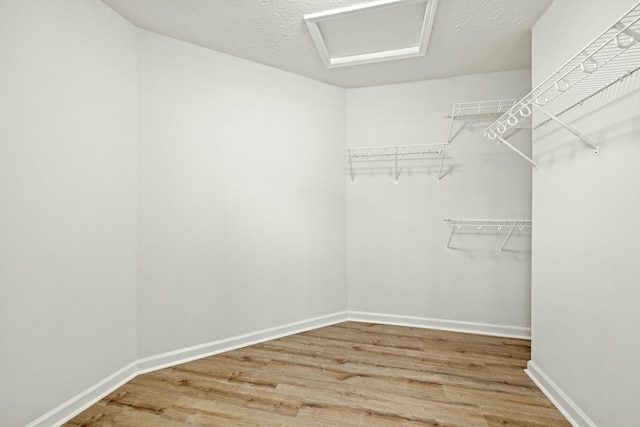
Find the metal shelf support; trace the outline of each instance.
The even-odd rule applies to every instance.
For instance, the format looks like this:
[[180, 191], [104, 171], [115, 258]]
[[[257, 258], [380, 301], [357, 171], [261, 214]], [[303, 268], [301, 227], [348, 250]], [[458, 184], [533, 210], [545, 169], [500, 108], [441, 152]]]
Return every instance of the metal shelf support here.
[[453, 128], [453, 123], [455, 119], [473, 118], [482, 117], [489, 117], [503, 114], [506, 111], [514, 105], [520, 99], [502, 99], [500, 100], [480, 101], [470, 102], [452, 103], [450, 106], [449, 113], [444, 117], [450, 118], [447, 139], [447, 143], [451, 143], [452, 139], [451, 132]]
[[464, 229], [473, 230], [478, 232], [484, 229], [492, 230], [496, 232], [501, 232], [503, 229], [510, 228], [502, 244], [499, 249], [499, 253], [503, 253], [507, 244], [511, 238], [515, 230], [523, 231], [526, 228], [531, 228], [532, 224], [532, 220], [485, 220], [463, 219], [444, 219], [444, 221], [448, 223], [451, 229], [446, 247], [447, 252], [452, 249], [451, 242], [456, 231], [460, 231]]
[[399, 174], [398, 171], [398, 148], [396, 145], [395, 150], [395, 166], [394, 185], [398, 185]]
[[593, 148], [596, 155], [599, 154], [599, 149], [598, 145], [594, 144], [590, 139], [575, 129], [567, 124], [555, 115], [543, 108], [539, 105], [536, 105], [535, 108], [563, 127], [567, 130], [572, 133], [585, 143]]
[[508, 147], [526, 160], [533, 165], [533, 166], [537, 168], [538, 164], [529, 157], [523, 153], [507, 141], [501, 136], [497, 135], [497, 137], [501, 143], [505, 144]]
[[442, 170], [445, 154], [446, 150], [442, 149], [444, 150], [441, 150], [441, 155], [439, 167], [437, 183], [440, 183], [442, 178]]
[[355, 179], [353, 162], [382, 161], [394, 161], [394, 184], [398, 184], [400, 173], [400, 161], [405, 160], [411, 160], [432, 159], [439, 155], [440, 161], [437, 181], [439, 182], [442, 178], [442, 169], [445, 154], [451, 144], [430, 144], [368, 147], [345, 148], [345, 154], [347, 158], [351, 182], [354, 183]]
[[516, 226], [514, 224], [509, 231], [504, 241], [499, 250], [500, 254], [504, 252], [504, 248], [507, 243], [509, 240]]
[[352, 185], [354, 183], [353, 166], [352, 156], [350, 155], [348, 157], [349, 165], [350, 177]]
[[[484, 134], [489, 139], [497, 139], [504, 143], [506, 132], [525, 119], [532, 120], [532, 128], [539, 128], [552, 120], [571, 132], [598, 154], [600, 149], [594, 142], [568, 124], [566, 119], [560, 117], [572, 110], [577, 111], [588, 100], [640, 70], [640, 2], [626, 13], [530, 92], [518, 101], [495, 121], [485, 129]], [[539, 111], [542, 115], [531, 116], [534, 110]], [[522, 156], [534, 165], [536, 164], [529, 158]], [[506, 144], [510, 149], [514, 147]]]
[[453, 226], [451, 226], [451, 229], [449, 237], [447, 242], [446, 249], [448, 252], [451, 248], [451, 246], [450, 246], [453, 236], [455, 229], [455, 227]]

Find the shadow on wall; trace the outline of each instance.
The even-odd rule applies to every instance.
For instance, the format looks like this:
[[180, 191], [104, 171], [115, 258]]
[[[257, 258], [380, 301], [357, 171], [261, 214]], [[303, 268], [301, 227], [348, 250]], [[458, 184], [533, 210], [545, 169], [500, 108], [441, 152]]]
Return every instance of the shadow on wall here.
[[[536, 157], [542, 165], [552, 165], [557, 162], [561, 163], [573, 161], [577, 156], [581, 156], [585, 151], [593, 153], [593, 149], [585, 144], [576, 137], [561, 128], [556, 128], [551, 130], [542, 137], [537, 138], [538, 145], [537, 150]], [[602, 125], [592, 132], [584, 132], [601, 150], [606, 149], [607, 144], [628, 143], [632, 140], [631, 136], [636, 133], [640, 128], [640, 121], [636, 118], [627, 118], [605, 126]], [[582, 120], [588, 121], [590, 115], [580, 120], [575, 122], [576, 128], [580, 127]], [[595, 123], [600, 122], [601, 118], [591, 122], [591, 126]], [[546, 144], [547, 140], [552, 140], [554, 143]], [[635, 108], [640, 110], [640, 105]]]
[[[624, 141], [630, 141], [629, 135], [635, 133], [640, 127], [640, 122], [637, 118], [637, 113], [640, 109], [640, 71], [622, 81], [600, 92], [589, 98], [576, 107], [558, 116], [589, 138], [602, 150], [609, 143], [615, 143], [619, 140]], [[551, 165], [556, 162], [572, 161], [576, 156], [581, 156], [583, 152], [593, 150], [589, 146], [582, 142], [578, 138], [555, 123], [546, 121], [534, 129], [534, 140], [536, 157], [541, 164], [547, 164]]]
[[517, 249], [504, 249], [502, 253], [495, 249], [472, 249], [460, 247], [451, 247], [446, 251], [459, 254], [465, 258], [471, 260], [488, 260], [499, 261], [510, 260], [520, 262], [530, 262], [531, 254], [530, 244], [529, 248]]
[[[477, 134], [480, 138], [484, 138], [484, 130], [499, 116], [495, 115], [486, 115], [488, 116], [462, 117], [457, 118], [457, 122], [463, 123], [459, 126], [453, 125], [449, 138], [449, 142], [453, 142], [457, 137], [465, 131], [472, 134]], [[531, 119], [527, 118], [519, 122], [514, 129], [517, 130], [521, 128], [531, 128]]]
[[467, 259], [485, 259], [500, 260], [509, 259], [521, 261], [529, 261], [531, 254], [531, 229], [525, 228], [521, 230], [517, 228], [506, 238], [506, 231], [501, 231], [488, 229], [476, 230], [465, 230], [464, 228], [455, 231], [445, 251], [463, 254]]

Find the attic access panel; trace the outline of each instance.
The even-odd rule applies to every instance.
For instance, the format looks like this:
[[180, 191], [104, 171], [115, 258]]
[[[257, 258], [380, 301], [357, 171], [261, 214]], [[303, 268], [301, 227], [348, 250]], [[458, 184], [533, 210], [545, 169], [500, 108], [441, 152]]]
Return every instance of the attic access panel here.
[[304, 18], [320, 56], [326, 68], [331, 68], [422, 56], [426, 54], [436, 8], [437, 0], [379, 0], [306, 15]]

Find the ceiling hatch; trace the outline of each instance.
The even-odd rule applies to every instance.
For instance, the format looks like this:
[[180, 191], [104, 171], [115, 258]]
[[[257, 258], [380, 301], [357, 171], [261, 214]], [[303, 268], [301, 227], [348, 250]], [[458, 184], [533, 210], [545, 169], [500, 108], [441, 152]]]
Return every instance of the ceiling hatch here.
[[437, 0], [379, 0], [305, 15], [304, 18], [320, 56], [326, 68], [340, 67], [421, 56], [425, 56], [433, 22]]

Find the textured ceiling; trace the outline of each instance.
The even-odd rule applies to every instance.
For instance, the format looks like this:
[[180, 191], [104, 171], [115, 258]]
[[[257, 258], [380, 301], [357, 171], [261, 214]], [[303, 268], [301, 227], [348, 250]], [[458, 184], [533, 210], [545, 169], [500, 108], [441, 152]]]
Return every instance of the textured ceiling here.
[[442, 0], [438, 2], [433, 30], [426, 56], [343, 68], [325, 69], [303, 20], [305, 14], [366, 2], [361, 0], [101, 0], [138, 27], [215, 50], [335, 85], [347, 88], [414, 81], [477, 73], [529, 68], [531, 59], [531, 28], [553, 0]]

